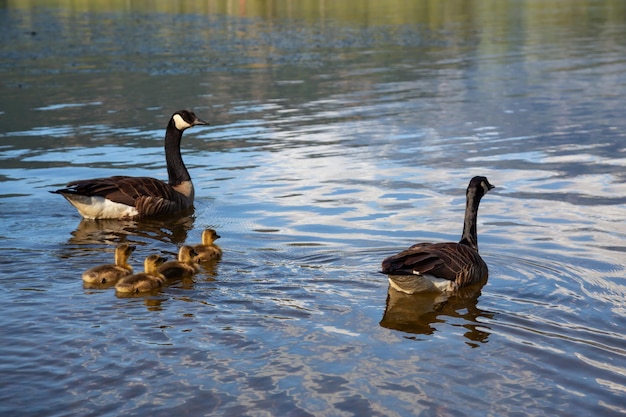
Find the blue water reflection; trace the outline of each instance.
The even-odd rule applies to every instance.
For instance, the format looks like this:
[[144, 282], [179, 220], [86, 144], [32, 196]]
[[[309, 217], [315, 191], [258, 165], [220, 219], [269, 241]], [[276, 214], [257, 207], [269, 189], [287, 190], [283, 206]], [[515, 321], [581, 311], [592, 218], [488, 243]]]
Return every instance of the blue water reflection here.
[[[619, 1], [570, 3], [468, 2], [390, 2], [363, 5], [369, 16], [333, 3], [324, 11], [304, 3], [281, 8], [274, 2], [182, 2], [178, 10], [138, 2], [126, 9], [105, 5], [28, 7], [10, 2], [0, 9], [2, 93], [0, 100], [0, 261], [2, 267], [0, 412], [9, 415], [431, 415], [621, 415], [626, 381], [624, 341], [625, 164], [623, 101], [626, 85], [624, 5]], [[180, 108], [191, 108], [212, 124], [204, 130], [185, 132], [182, 151], [196, 188], [195, 210], [190, 216], [146, 221], [83, 221], [63, 199], [47, 193], [70, 180], [118, 174], [167, 177], [161, 142], [169, 115]], [[491, 271], [487, 285], [450, 296], [396, 294], [379, 271], [381, 259], [418, 241], [454, 241], [460, 239], [467, 181], [474, 175], [486, 175], [497, 188], [482, 200], [479, 218], [479, 248]], [[119, 298], [108, 288], [84, 288], [79, 275], [94, 264], [110, 262], [114, 244], [125, 239], [139, 246], [131, 261], [137, 267], [148, 252], [174, 256], [179, 245], [198, 242], [204, 227], [217, 228], [225, 257], [190, 281], [174, 283], [151, 295]]]

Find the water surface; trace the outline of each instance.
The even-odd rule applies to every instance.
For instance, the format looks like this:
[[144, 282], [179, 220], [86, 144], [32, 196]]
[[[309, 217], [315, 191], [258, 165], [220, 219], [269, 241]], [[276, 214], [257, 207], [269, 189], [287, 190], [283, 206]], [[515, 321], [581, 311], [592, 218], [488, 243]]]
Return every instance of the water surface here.
[[[625, 318], [626, 150], [623, 98], [626, 94], [626, 11], [621, 1], [539, 2], [359, 2], [357, 7], [284, 2], [208, 3], [91, 3], [36, 2], [26, 7], [10, 1], [0, 9], [2, 93], [0, 100], [0, 250], [1, 276], [0, 411], [8, 415], [181, 415], [380, 416], [623, 415], [626, 386]], [[182, 152], [197, 189], [194, 215], [154, 221], [84, 221], [60, 196], [47, 193], [74, 179], [120, 174], [166, 177], [161, 139], [169, 116], [179, 108], [190, 108], [212, 125], [185, 131]], [[433, 295], [408, 296], [388, 289], [386, 277], [378, 272], [382, 259], [416, 242], [458, 240], [462, 227], [465, 187], [473, 175], [486, 175], [497, 188], [484, 197], [479, 214], [479, 247], [491, 271], [488, 284], [444, 298]], [[199, 242], [204, 227], [217, 228], [225, 258], [189, 281], [175, 283], [154, 294], [123, 299], [110, 289], [85, 289], [79, 276], [86, 268], [111, 261], [115, 243], [124, 240], [139, 246], [130, 260], [138, 269], [147, 253], [174, 255], [181, 244]]]

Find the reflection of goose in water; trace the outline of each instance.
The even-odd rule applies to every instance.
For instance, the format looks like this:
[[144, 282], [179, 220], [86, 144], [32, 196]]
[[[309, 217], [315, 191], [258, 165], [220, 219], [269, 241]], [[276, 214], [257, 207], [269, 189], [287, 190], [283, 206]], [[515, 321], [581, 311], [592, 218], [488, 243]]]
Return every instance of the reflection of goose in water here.
[[177, 261], [170, 261], [166, 262], [159, 267], [157, 270], [169, 280], [190, 278], [199, 271], [199, 266], [194, 262], [194, 258], [197, 254], [193, 247], [184, 244], [179, 250]]
[[488, 191], [494, 188], [485, 177], [478, 176], [471, 179], [466, 192], [466, 205], [464, 225], [461, 240], [457, 243], [452, 242], [436, 243], [421, 243], [414, 245], [398, 254], [386, 258], [382, 263], [382, 272], [388, 274], [390, 285], [397, 290], [410, 294], [427, 291], [452, 291], [476, 283], [485, 283], [488, 276], [488, 270], [487, 266], [478, 253], [477, 230], [477, 216], [480, 200]]
[[148, 240], [155, 240], [170, 244], [177, 246], [185, 242], [189, 231], [193, 229], [194, 223], [194, 216], [173, 216], [168, 219], [113, 220], [88, 220], [82, 219], [75, 231], [73, 231], [68, 243], [80, 245], [109, 243], [113, 243], [125, 239], [129, 236], [134, 236]]
[[390, 329], [415, 334], [433, 334], [436, 330], [433, 324], [449, 322], [452, 318], [459, 318], [467, 322], [461, 325], [468, 330], [463, 334], [469, 340], [468, 344], [474, 346], [478, 343], [487, 343], [489, 334], [487, 326], [479, 321], [480, 317], [491, 318], [494, 314], [478, 309], [477, 304], [481, 291], [481, 285], [477, 284], [464, 287], [452, 293], [432, 292], [409, 294], [395, 290], [390, 284], [388, 291], [385, 311], [380, 322], [381, 326]]
[[166, 281], [165, 277], [157, 269], [167, 260], [156, 253], [145, 258], [144, 263], [144, 272], [139, 273], [124, 277], [115, 286], [116, 291], [122, 293], [135, 293], [152, 291], [161, 287]]
[[183, 162], [180, 151], [180, 144], [182, 136], [184, 130], [197, 125], [207, 125], [208, 123], [200, 120], [192, 111], [182, 110], [173, 114], [167, 126], [164, 142], [165, 146], [165, 155], [168, 174], [168, 182], [148, 177], [112, 176], [114, 177], [80, 180], [69, 183], [66, 187], [52, 192], [63, 195], [79, 212], [84, 218], [95, 219], [110, 219], [141, 218], [174, 214], [193, 208], [194, 194], [194, 188], [188, 171]]
[[195, 260], [197, 262], [207, 262], [220, 259], [222, 255], [222, 251], [220, 247], [213, 242], [220, 237], [215, 230], [208, 228], [202, 232], [202, 243], [193, 247], [197, 253]]
[[114, 264], [99, 265], [88, 270], [83, 273], [82, 276], [83, 281], [88, 284], [106, 284], [111, 285], [116, 283], [122, 277], [132, 274], [133, 270], [132, 266], [128, 264], [128, 260], [131, 254], [135, 249], [135, 246], [132, 246], [127, 243], [119, 243], [115, 249]]

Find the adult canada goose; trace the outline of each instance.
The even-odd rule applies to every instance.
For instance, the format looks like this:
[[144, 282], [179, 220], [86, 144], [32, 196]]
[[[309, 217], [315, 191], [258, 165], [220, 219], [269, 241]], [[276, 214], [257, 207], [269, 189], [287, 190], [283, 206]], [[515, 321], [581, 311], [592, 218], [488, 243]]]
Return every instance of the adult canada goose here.
[[123, 293], [134, 293], [150, 291], [159, 288], [165, 283], [166, 279], [157, 269], [167, 260], [156, 253], [145, 258], [144, 263], [144, 272], [139, 273], [123, 277], [115, 286], [116, 291]]
[[182, 159], [180, 151], [180, 144], [183, 132], [187, 128], [198, 125], [207, 125], [208, 123], [199, 119], [192, 111], [182, 110], [173, 114], [167, 126], [165, 137], [165, 155], [168, 174], [168, 182], [148, 177], [115, 176], [70, 182], [66, 187], [52, 192], [63, 195], [79, 212], [84, 217], [90, 219], [114, 219], [148, 217], [176, 213], [193, 207], [194, 190], [190, 175]]
[[202, 236], [202, 243], [198, 245], [194, 246], [194, 248], [198, 255], [193, 259], [197, 262], [208, 262], [208, 261], [220, 259], [222, 255], [222, 251], [220, 247], [213, 242], [220, 237], [215, 230], [208, 228], [203, 231]]
[[397, 290], [410, 294], [423, 291], [451, 291], [470, 284], [485, 282], [488, 276], [488, 267], [479, 255], [477, 236], [477, 213], [481, 198], [490, 190], [494, 188], [484, 176], [477, 176], [471, 179], [466, 192], [466, 206], [463, 233], [459, 242], [429, 243], [419, 243], [395, 255], [386, 258], [382, 263], [382, 272], [389, 275], [390, 285]]
[[121, 243], [116, 246], [114, 258], [116, 263], [96, 266], [86, 271], [82, 274], [83, 281], [89, 284], [113, 284], [123, 277], [132, 274], [133, 270], [132, 266], [128, 264], [128, 259], [133, 251], [135, 250], [135, 246], [132, 246], [126, 243]]
[[199, 271], [198, 265], [194, 262], [194, 258], [197, 254], [195, 250], [191, 246], [183, 245], [179, 250], [177, 261], [170, 261], [166, 262], [159, 267], [158, 271], [168, 279], [179, 279], [190, 278]]

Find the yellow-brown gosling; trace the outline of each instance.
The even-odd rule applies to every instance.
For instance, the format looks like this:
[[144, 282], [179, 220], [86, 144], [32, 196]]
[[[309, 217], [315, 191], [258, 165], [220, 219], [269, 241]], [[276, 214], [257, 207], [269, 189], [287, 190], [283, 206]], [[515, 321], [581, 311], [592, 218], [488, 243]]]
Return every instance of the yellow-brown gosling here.
[[167, 260], [156, 253], [145, 258], [144, 263], [144, 272], [135, 274], [122, 278], [115, 286], [116, 291], [123, 293], [135, 293], [151, 291], [160, 287], [166, 282], [166, 278], [157, 269]]
[[114, 176], [111, 177], [81, 180], [70, 182], [66, 187], [50, 192], [61, 194], [69, 203], [73, 205], [84, 218], [93, 219], [109, 219], [140, 218], [172, 214], [192, 208], [194, 200], [194, 189], [190, 175], [181, 157], [180, 146], [183, 131], [191, 127], [199, 125], [209, 125], [204, 121], [199, 119], [192, 111], [182, 110], [173, 114], [167, 126], [164, 140], [166, 165], [168, 173], [168, 182], [148, 177]]
[[170, 261], [166, 262], [159, 267], [158, 271], [168, 279], [172, 280], [175, 279], [182, 279], [189, 278], [196, 274], [199, 270], [199, 266], [194, 260], [194, 258], [197, 254], [193, 247], [184, 244], [179, 250], [177, 261]]
[[132, 266], [128, 264], [128, 260], [135, 247], [125, 243], [121, 243], [116, 246], [114, 258], [116, 263], [96, 266], [86, 271], [82, 274], [82, 278], [85, 283], [92, 284], [114, 284], [121, 278], [132, 274], [133, 270]]
[[215, 230], [208, 228], [203, 231], [202, 236], [202, 243], [198, 245], [194, 246], [194, 250], [198, 253], [194, 259], [197, 262], [205, 262], [222, 258], [222, 249], [213, 242], [220, 237]]
[[[403, 251], [382, 261], [382, 272], [388, 275], [390, 286], [399, 291], [411, 294], [425, 290], [446, 291], [453, 291], [468, 285], [487, 282], [488, 274], [488, 267], [479, 254], [478, 248], [477, 225], [477, 216], [479, 204], [483, 196], [494, 187], [483, 175], [472, 178], [466, 191], [466, 206], [463, 232], [459, 242], [427, 243], [418, 243]], [[423, 285], [427, 280], [429, 285]]]

